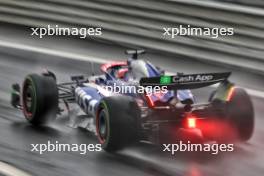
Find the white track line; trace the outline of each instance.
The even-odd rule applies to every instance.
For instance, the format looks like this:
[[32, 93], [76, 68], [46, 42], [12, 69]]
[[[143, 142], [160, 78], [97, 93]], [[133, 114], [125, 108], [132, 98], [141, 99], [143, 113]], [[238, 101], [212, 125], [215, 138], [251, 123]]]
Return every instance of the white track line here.
[[17, 168], [15, 168], [15, 167], [3, 162], [0, 162], [0, 175], [9, 176], [31, 176], [31, 175]]
[[252, 89], [246, 88], [245, 89], [249, 95], [250, 94], [252, 96], [263, 98], [264, 98], [264, 93], [260, 91]]
[[[65, 51], [60, 51], [52, 49], [39, 47], [22, 44], [15, 43], [11, 42], [4, 41], [0, 41], [0, 46], [8, 48], [11, 48], [19, 50], [26, 51], [34, 52], [44, 54], [61, 57], [69, 59], [76, 60], [88, 61], [101, 64], [102, 63], [106, 63], [111, 61], [106, 59], [85, 55], [82, 55], [69, 52]], [[252, 96], [263, 98], [264, 98], [264, 92], [257, 90], [247, 88], [243, 88]], [[176, 73], [167, 72], [170, 74], [174, 74]]]
[[15, 43], [11, 42], [4, 41], [0, 41], [0, 46], [8, 48], [18, 49], [18, 50], [34, 52], [44, 54], [61, 57], [74, 60], [91, 61], [89, 62], [102, 63], [108, 62], [110, 61], [105, 59], [93, 57], [91, 56], [81, 55], [65, 51], [60, 51], [53, 49], [39, 47], [22, 44]]

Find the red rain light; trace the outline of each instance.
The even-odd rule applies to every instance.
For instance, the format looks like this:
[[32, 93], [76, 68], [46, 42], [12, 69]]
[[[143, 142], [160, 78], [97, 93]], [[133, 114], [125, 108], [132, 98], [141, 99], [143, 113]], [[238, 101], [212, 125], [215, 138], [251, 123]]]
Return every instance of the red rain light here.
[[187, 118], [187, 122], [188, 128], [196, 128], [196, 119], [192, 117], [191, 118]]

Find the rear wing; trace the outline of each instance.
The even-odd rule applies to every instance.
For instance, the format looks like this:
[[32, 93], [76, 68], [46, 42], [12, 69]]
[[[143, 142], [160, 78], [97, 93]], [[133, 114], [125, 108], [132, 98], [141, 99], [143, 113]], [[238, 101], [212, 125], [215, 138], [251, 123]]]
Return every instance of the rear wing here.
[[191, 89], [196, 89], [212, 85], [218, 83], [223, 82], [227, 82], [228, 77], [231, 75], [231, 72], [223, 72], [221, 73], [215, 73], [195, 74], [190, 74], [184, 75], [186, 74], [181, 74], [173, 76], [165, 76], [146, 78], [141, 78], [140, 83], [140, 85], [145, 87], [148, 86], [167, 86], [167, 89], [170, 90]]

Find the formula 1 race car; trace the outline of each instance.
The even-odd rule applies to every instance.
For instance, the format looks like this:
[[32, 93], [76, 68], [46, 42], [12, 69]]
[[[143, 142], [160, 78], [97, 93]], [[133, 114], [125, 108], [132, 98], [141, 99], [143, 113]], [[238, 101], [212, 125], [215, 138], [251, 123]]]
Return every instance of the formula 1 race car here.
[[[43, 125], [52, 120], [63, 110], [59, 104], [64, 103], [69, 110], [69, 103], [76, 103], [85, 113], [88, 118], [93, 118], [97, 137], [103, 149], [110, 152], [119, 150], [140, 141], [148, 141], [154, 143], [163, 143], [178, 140], [196, 142], [212, 141], [225, 142], [233, 136], [232, 140], [247, 141], [252, 136], [254, 125], [254, 115], [252, 103], [247, 93], [241, 88], [237, 88], [228, 79], [230, 72], [218, 73], [188, 74], [178, 73], [172, 76], [165, 75], [165, 71], [153, 65], [149, 62], [138, 59], [138, 55], [143, 54], [145, 50], [129, 50], [125, 52], [130, 56], [127, 61], [108, 63], [101, 65], [102, 75], [91, 76], [86, 78], [83, 76], [71, 76], [71, 82], [61, 83], [57, 83], [57, 79], [55, 74], [49, 71], [41, 74], [29, 74], [24, 80], [21, 92], [19, 84], [13, 84], [12, 89], [11, 104], [15, 107], [22, 110], [26, 119], [32, 124], [37, 126]], [[217, 88], [210, 93], [208, 102], [202, 103], [198, 103], [191, 90], [209, 86], [214, 84], [218, 84]], [[131, 86], [135, 88], [135, 91], [129, 92], [124, 91], [114, 92], [112, 88], [119, 86]], [[156, 89], [159, 91], [152, 91]]]

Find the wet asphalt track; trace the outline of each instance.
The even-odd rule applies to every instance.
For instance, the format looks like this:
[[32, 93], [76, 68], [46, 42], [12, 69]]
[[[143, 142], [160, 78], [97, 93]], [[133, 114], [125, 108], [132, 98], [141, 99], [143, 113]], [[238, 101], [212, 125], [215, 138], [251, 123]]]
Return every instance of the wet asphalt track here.
[[[47, 67], [57, 73], [60, 80], [67, 80], [70, 74], [86, 73], [88, 75], [92, 73], [86, 68], [90, 68], [90, 63], [79, 61], [72, 61], [62, 58], [27, 52], [19, 52], [13, 49], [1, 48], [0, 49], [0, 160], [11, 164], [33, 175], [42, 176], [52, 175], [65, 176], [103, 176], [107, 175], [118, 176], [130, 175], [175, 176], [179, 175], [190, 176], [198, 176], [202, 175], [215, 176], [231, 175], [236, 176], [261, 176], [264, 172], [264, 131], [263, 127], [264, 121], [264, 100], [256, 97], [252, 97], [256, 115], [256, 124], [254, 136], [247, 144], [240, 144], [236, 147], [234, 152], [228, 153], [221, 153], [217, 155], [205, 154], [194, 154], [178, 153], [174, 156], [162, 153], [159, 148], [150, 145], [144, 144], [131, 148], [125, 150], [117, 154], [110, 154], [103, 152], [90, 152], [85, 155], [81, 155], [75, 152], [71, 153], [64, 152], [47, 153], [40, 155], [37, 153], [30, 152], [30, 143], [47, 143], [48, 140], [55, 141], [62, 143], [97, 143], [96, 138], [90, 133], [81, 129], [74, 129], [67, 126], [67, 119], [64, 117], [58, 120], [50, 127], [45, 127], [37, 129], [27, 123], [24, 119], [21, 112], [12, 108], [9, 104], [9, 91], [10, 85], [14, 82], [21, 82], [26, 74], [33, 72], [39, 72], [42, 68]], [[223, 68], [188, 60], [176, 59], [172, 62], [163, 58], [169, 58], [173, 56], [158, 54], [149, 54], [144, 57], [153, 60], [155, 64], [166, 67], [167, 70], [193, 72], [230, 70], [227, 68]], [[85, 43], [87, 47], [87, 52], [96, 57], [113, 58], [124, 58], [122, 47], [92, 42]], [[264, 90], [262, 77], [234, 70], [234, 74], [231, 79], [243, 86], [260, 90]], [[56, 44], [50, 41], [42, 42], [41, 46], [48, 47], [52, 46], [56, 47], [57, 43], [61, 43], [59, 47], [64, 48], [68, 46], [69, 50], [81, 52], [82, 41], [79, 45], [69, 46], [78, 41], [72, 40], [73, 42], [65, 44], [63, 40], [58, 40]], [[195, 93], [201, 100], [205, 100], [212, 88], [206, 88]], [[2, 29], [0, 39], [6, 39], [11, 31]], [[23, 37], [15, 37], [13, 38], [22, 41]], [[95, 70], [98, 70], [98, 65], [95, 63]], [[18, 35], [16, 31], [13, 35]], [[36, 44], [39, 42], [35, 40]]]

